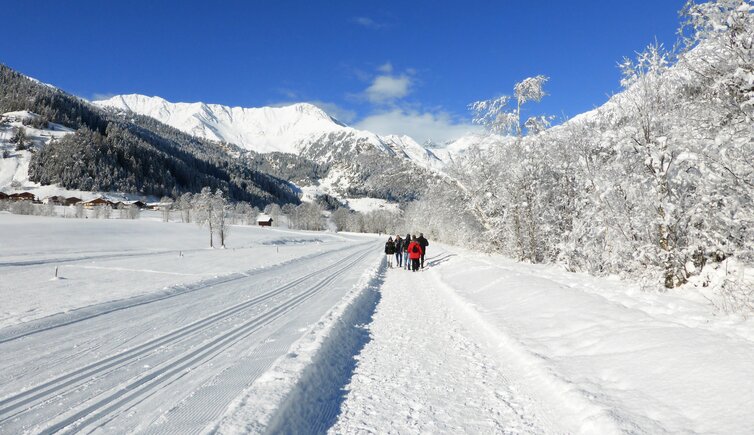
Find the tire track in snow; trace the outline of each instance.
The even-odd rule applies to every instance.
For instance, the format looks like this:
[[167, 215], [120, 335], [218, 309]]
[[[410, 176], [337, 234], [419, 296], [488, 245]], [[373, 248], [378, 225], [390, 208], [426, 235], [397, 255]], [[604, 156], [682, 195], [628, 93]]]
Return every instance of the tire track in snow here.
[[[159, 348], [186, 340], [230, 317], [257, 306], [313, 278], [337, 268], [318, 284], [303, 293], [272, 309], [258, 318], [264, 321], [271, 321], [295, 307], [324, 287], [323, 282], [329, 283], [371, 252], [371, 246], [366, 249], [353, 261], [346, 263], [336, 261], [335, 263], [299, 278], [268, 292], [209, 316], [123, 352], [103, 359], [80, 369], [73, 371], [13, 396], [0, 400], [0, 424], [38, 407], [49, 400], [60, 396], [73, 389], [102, 377], [113, 371], [125, 366]], [[189, 355], [204, 356], [200, 351], [207, 348], [206, 344]], [[153, 379], [167, 371], [163, 368], [143, 382]], [[257, 325], [253, 320], [246, 323], [241, 327], [252, 328]], [[221, 338], [229, 336], [226, 332]], [[362, 248], [358, 245], [351, 249]], [[196, 362], [193, 358], [189, 362]], [[22, 407], [27, 409], [18, 410]], [[212, 343], [219, 341], [215, 339]]]

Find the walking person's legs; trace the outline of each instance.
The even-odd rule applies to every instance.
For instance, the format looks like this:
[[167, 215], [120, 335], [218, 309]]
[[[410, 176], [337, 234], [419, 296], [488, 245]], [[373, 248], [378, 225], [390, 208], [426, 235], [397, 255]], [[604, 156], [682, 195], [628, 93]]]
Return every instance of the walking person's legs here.
[[421, 263], [421, 267], [423, 270], [424, 266], [425, 253], [426, 252], [422, 251], [420, 259]]

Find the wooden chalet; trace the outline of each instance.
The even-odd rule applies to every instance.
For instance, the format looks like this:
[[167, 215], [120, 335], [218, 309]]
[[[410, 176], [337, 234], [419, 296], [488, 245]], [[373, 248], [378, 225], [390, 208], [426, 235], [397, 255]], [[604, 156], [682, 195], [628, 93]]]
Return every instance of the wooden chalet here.
[[123, 201], [124, 206], [133, 206], [131, 205], [138, 207], [139, 209], [143, 209], [147, 207], [147, 204], [139, 200], [134, 200], [136, 201]]
[[0, 192], [0, 200], [7, 200], [9, 199], [9, 195], [5, 194], [4, 192]]
[[262, 214], [257, 217], [257, 222], [258, 226], [264, 226], [271, 227], [273, 222], [273, 220], [270, 216], [265, 214]]
[[35, 195], [29, 192], [23, 192], [19, 193], [10, 194], [9, 199], [13, 201], [34, 201], [35, 199]]
[[93, 200], [83, 202], [84, 207], [89, 208], [93, 208], [99, 206], [104, 206], [113, 207], [114, 203], [104, 198], [100, 197], [99, 198], [91, 199]]
[[82, 202], [82, 199], [75, 197], [67, 197], [69, 198], [65, 198], [65, 200], [63, 204], [64, 205], [68, 206], [77, 204]]

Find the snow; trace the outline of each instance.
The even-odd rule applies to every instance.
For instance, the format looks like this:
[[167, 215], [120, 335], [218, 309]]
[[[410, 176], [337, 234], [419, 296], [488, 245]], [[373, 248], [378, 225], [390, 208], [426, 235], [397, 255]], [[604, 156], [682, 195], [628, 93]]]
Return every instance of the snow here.
[[550, 423], [540, 419], [536, 404], [531, 398], [521, 394], [520, 389], [509, 377], [504, 362], [495, 360], [464, 323], [455, 315], [452, 305], [432, 286], [427, 284], [430, 275], [391, 268], [384, 283], [381, 300], [370, 328], [372, 340], [358, 357], [358, 368], [348, 388], [348, 394], [339, 422], [331, 429], [331, 433], [551, 433]]
[[[438, 170], [445, 164], [434, 152], [420, 145], [410, 137], [393, 135], [382, 137], [371, 132], [352, 128], [340, 123], [318, 107], [309, 103], [298, 103], [286, 106], [253, 108], [233, 107], [199, 102], [193, 103], [172, 103], [160, 97], [132, 94], [115, 96], [106, 100], [93, 101], [93, 104], [148, 116], [187, 133], [201, 138], [235, 144], [245, 149], [261, 153], [279, 152], [299, 154], [332, 133], [346, 135], [353, 144], [359, 142], [368, 143], [383, 152], [391, 153], [429, 169]], [[328, 161], [336, 156], [326, 155], [319, 156], [321, 160]], [[452, 153], [452, 147], [443, 154]]]
[[[226, 249], [208, 249], [208, 230], [197, 225], [146, 219], [130, 220], [70, 219], [15, 215], [0, 212], [0, 234], [22, 236], [4, 237], [0, 251], [0, 298], [3, 302], [0, 312], [0, 328], [78, 309], [87, 306], [154, 293], [175, 293], [185, 291], [202, 282], [252, 271], [337, 247], [344, 243], [343, 237], [318, 233], [308, 233], [252, 226], [234, 226]], [[51, 282], [56, 266], [61, 279]]]
[[382, 210], [393, 212], [400, 212], [400, 205], [380, 198], [365, 197], [359, 198], [350, 198], [342, 196], [339, 192], [346, 191], [348, 186], [348, 177], [339, 167], [334, 167], [328, 173], [327, 177], [321, 180], [317, 186], [301, 186], [300, 189], [302, 193], [301, 200], [307, 202], [311, 202], [315, 201], [317, 197], [326, 194], [331, 195], [346, 205], [352, 210], [365, 213]]
[[372, 339], [361, 352], [339, 420], [331, 432], [399, 433], [436, 432], [473, 433], [748, 433], [754, 424], [749, 405], [754, 399], [754, 330], [752, 320], [716, 315], [709, 303], [696, 294], [644, 292], [630, 282], [568, 273], [554, 266], [524, 265], [506, 259], [433, 244], [430, 248], [429, 269], [419, 275], [396, 269], [389, 270], [370, 331]]
[[396, 213], [400, 211], [398, 204], [392, 203], [382, 199], [365, 197], [367, 198], [351, 198], [347, 199], [347, 204], [350, 209], [363, 213], [382, 210]]
[[280, 359], [229, 407], [222, 419], [211, 430], [227, 434], [257, 432], [280, 433], [323, 433], [333, 423], [342, 401], [342, 388], [351, 373], [354, 355], [361, 349], [368, 338], [362, 323], [368, 323], [379, 298], [384, 266], [377, 263], [365, 271], [361, 278], [347, 295], [335, 306]]
[[341, 130], [346, 128], [313, 104], [301, 103], [280, 107], [245, 108], [201, 103], [171, 103], [159, 97], [150, 97], [136, 94], [115, 96], [107, 100], [93, 101], [95, 105], [114, 108], [149, 116], [180, 130], [198, 137], [216, 141], [222, 141], [235, 144], [243, 148], [262, 153], [279, 152], [296, 154], [300, 152], [299, 144], [303, 138]]
[[[205, 249], [206, 231], [190, 224], [111, 220], [107, 221], [0, 215], [2, 234], [21, 234], [0, 250], [0, 297], [4, 299], [3, 310], [23, 314], [4, 318], [5, 327], [0, 329], [0, 432], [29, 433], [81, 430], [98, 433], [158, 432], [163, 433], [198, 433], [202, 428], [215, 426], [230, 404], [266, 372], [278, 358], [298, 358], [288, 351], [302, 336], [314, 343], [308, 350], [314, 354], [323, 340], [318, 336], [340, 322], [344, 310], [364, 289], [364, 270], [374, 269], [381, 257], [372, 237], [241, 227], [234, 228], [232, 245], [226, 250]], [[50, 281], [53, 264], [62, 264], [62, 279]], [[302, 349], [302, 362], [311, 359]]]
[[5, 112], [0, 117], [4, 122], [0, 124], [0, 153], [6, 150], [9, 154], [9, 158], [0, 158], [0, 191], [7, 193], [30, 191], [39, 197], [43, 197], [60, 194], [69, 194], [66, 196], [76, 196], [81, 192], [69, 191], [52, 186], [42, 186], [29, 180], [28, 175], [29, 162], [32, 154], [29, 150], [15, 151], [15, 145], [10, 142], [16, 128], [24, 128], [31, 147], [37, 148], [48, 142], [53, 138], [58, 139], [73, 132], [73, 130], [55, 123], [49, 123], [47, 128], [39, 129], [24, 125], [23, 120], [40, 117], [39, 115], [26, 111]]
[[417, 143], [413, 138], [405, 135], [389, 135], [383, 137], [384, 142], [391, 146], [398, 155], [404, 154], [406, 158], [427, 169], [434, 170], [440, 170], [444, 167], [444, 163], [434, 154], [432, 150], [426, 148]]
[[71, 219], [0, 214], [0, 299], [0, 432], [17, 433], [76, 429], [94, 432], [229, 433], [265, 432], [398, 433], [747, 433], [754, 424], [748, 405], [754, 401], [754, 320], [719, 314], [702, 294], [688, 291], [644, 292], [638, 283], [565, 272], [557, 266], [523, 264], [430, 241], [426, 270], [416, 273], [386, 266], [380, 240], [368, 235], [296, 231], [235, 225], [226, 249], [207, 249], [207, 228], [155, 219], [123, 220]]
[[431, 152], [445, 165], [449, 164], [452, 160], [463, 156], [472, 148], [478, 148], [482, 150], [487, 150], [499, 145], [508, 139], [498, 135], [473, 133], [468, 134], [448, 143], [441, 147], [437, 148], [432, 148]]

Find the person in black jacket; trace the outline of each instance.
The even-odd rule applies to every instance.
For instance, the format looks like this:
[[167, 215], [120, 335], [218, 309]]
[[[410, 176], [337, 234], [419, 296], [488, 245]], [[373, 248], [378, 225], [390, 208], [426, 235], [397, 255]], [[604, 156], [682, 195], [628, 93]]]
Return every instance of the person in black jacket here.
[[396, 264], [398, 268], [402, 268], [403, 248], [403, 244], [404, 242], [400, 235], [397, 235], [394, 242], [395, 246], [395, 250]]
[[427, 246], [429, 246], [429, 242], [428, 241], [423, 235], [423, 233], [420, 233], [420, 235], [417, 239], [417, 241], [421, 247], [422, 249], [420, 260], [422, 270], [424, 267], [424, 262], [426, 251]]
[[385, 253], [387, 257], [387, 262], [389, 267], [392, 268], [393, 264], [392, 259], [396, 252], [396, 247], [394, 242], [393, 241], [392, 237], [389, 237], [389, 238], [385, 245]]

